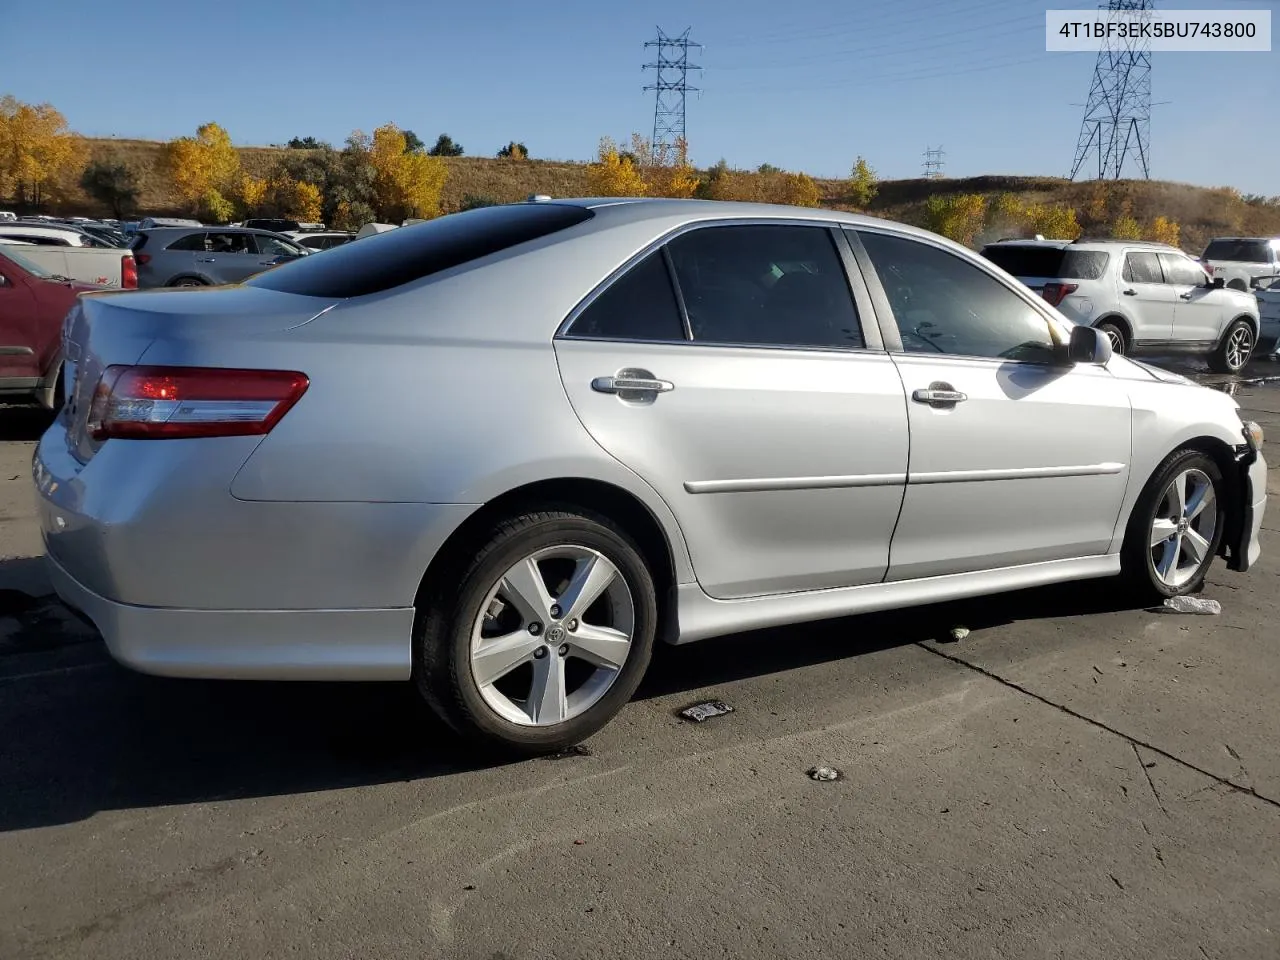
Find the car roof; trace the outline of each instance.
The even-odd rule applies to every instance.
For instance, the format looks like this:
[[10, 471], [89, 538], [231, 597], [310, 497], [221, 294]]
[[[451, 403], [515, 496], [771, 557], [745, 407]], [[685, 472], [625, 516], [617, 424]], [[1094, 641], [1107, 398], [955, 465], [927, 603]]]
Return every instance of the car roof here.
[[160, 226], [140, 229], [138, 233], [153, 234], [160, 234], [169, 233], [182, 234], [211, 231], [222, 233], [263, 234], [273, 236], [281, 236], [281, 234], [266, 229], [210, 225], [200, 226]]

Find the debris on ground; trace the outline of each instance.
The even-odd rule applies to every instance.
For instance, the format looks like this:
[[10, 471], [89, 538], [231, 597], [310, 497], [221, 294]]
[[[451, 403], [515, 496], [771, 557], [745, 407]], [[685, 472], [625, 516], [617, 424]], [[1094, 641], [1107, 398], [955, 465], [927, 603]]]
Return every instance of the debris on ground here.
[[588, 757], [593, 755], [591, 749], [582, 744], [577, 744], [563, 749], [551, 754], [546, 755], [545, 759], [556, 760], [573, 758], [578, 757]]
[[840, 780], [842, 776], [841, 772], [834, 767], [826, 766], [816, 766], [811, 768], [807, 771], [807, 775], [813, 780], [823, 782], [828, 782]]
[[1221, 613], [1221, 604], [1216, 600], [1185, 596], [1177, 596], [1165, 600], [1161, 608], [1166, 612], [1180, 614], [1217, 615]]
[[734, 707], [722, 701], [707, 701], [684, 708], [677, 713], [680, 717], [691, 722], [700, 723], [712, 718], [734, 712]]
[[943, 642], [958, 642], [963, 640], [970, 635], [970, 631], [967, 627], [961, 626], [956, 626], [949, 631], [948, 638]]

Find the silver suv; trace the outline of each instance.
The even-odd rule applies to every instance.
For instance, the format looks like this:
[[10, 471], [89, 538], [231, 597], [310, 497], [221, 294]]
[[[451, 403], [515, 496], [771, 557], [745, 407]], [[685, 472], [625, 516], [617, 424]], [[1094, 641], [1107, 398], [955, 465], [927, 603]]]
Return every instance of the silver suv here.
[[1222, 277], [1210, 277], [1200, 263], [1176, 247], [1152, 242], [1105, 240], [1013, 240], [987, 244], [981, 255], [1025, 283], [1075, 323], [1094, 326], [1107, 334], [1116, 353], [1191, 353], [1207, 355], [1211, 366], [1219, 372], [1235, 373], [1246, 365], [1259, 338], [1259, 308], [1254, 296], [1225, 287]]
[[139, 231], [131, 246], [137, 264], [139, 288], [201, 286], [237, 283], [281, 263], [307, 255], [310, 251], [288, 238], [266, 231], [229, 227], [161, 227]]
[[1226, 287], [1242, 291], [1250, 290], [1253, 280], [1280, 276], [1280, 237], [1264, 238], [1225, 237], [1212, 239], [1199, 259], [1211, 276], [1222, 279]]

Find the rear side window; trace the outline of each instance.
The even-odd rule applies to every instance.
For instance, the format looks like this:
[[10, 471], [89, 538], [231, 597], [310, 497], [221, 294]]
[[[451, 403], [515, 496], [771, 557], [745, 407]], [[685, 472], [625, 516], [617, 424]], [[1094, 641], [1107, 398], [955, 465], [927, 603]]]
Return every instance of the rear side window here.
[[1163, 283], [1164, 280], [1158, 256], [1154, 253], [1138, 252], [1126, 253], [1123, 280], [1139, 283]]
[[356, 240], [329, 251], [325, 257], [304, 257], [261, 274], [247, 281], [247, 285], [307, 296], [327, 298], [357, 297], [391, 289], [579, 224], [594, 216], [590, 209], [566, 204], [528, 203], [477, 208]]
[[569, 334], [576, 337], [654, 341], [685, 340], [683, 322], [662, 251], [655, 251], [615, 281], [583, 311], [571, 326]]
[[1269, 243], [1264, 240], [1236, 239], [1212, 240], [1204, 252], [1203, 258], [1212, 260], [1259, 263], [1271, 263], [1273, 259]]
[[982, 250], [982, 256], [1016, 277], [1075, 280], [1095, 280], [1102, 277], [1109, 261], [1109, 254], [1101, 251], [1087, 251], [1050, 247], [1041, 247], [1010, 245], [989, 245]]
[[[202, 252], [206, 250], [205, 239], [205, 234], [201, 232], [197, 232], [179, 238], [170, 244], [166, 249], [176, 251], [198, 251]], [[140, 249], [140, 246], [133, 249]]]

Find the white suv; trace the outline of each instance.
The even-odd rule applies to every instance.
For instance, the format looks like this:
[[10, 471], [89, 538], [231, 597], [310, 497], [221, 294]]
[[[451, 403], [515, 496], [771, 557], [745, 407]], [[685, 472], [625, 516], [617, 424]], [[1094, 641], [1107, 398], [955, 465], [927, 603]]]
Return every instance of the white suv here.
[[1208, 355], [1210, 365], [1219, 372], [1235, 373], [1246, 365], [1259, 338], [1258, 300], [1250, 294], [1224, 288], [1223, 278], [1211, 278], [1198, 261], [1175, 247], [1151, 242], [1106, 240], [1010, 240], [985, 245], [982, 255], [1033, 289], [1074, 323], [1093, 326], [1107, 334], [1116, 353], [1195, 353]]
[[1199, 260], [1212, 277], [1223, 279], [1225, 287], [1242, 291], [1250, 290], [1253, 279], [1264, 279], [1280, 276], [1280, 237], [1265, 238], [1222, 237], [1212, 239]]

